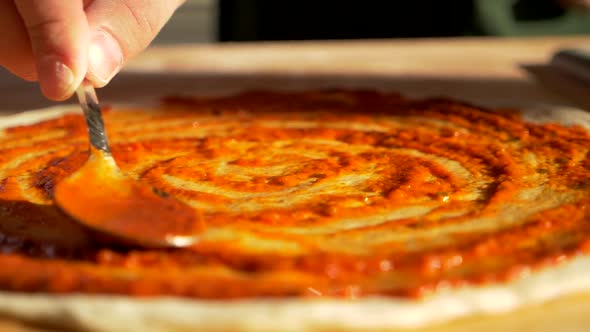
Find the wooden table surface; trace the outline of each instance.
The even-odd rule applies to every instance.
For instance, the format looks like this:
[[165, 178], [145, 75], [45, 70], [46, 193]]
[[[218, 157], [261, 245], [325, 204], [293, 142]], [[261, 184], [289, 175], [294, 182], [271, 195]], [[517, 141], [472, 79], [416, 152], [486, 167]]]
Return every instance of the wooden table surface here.
[[[123, 72], [115, 78], [111, 84], [100, 93], [104, 101], [127, 101], [170, 93], [214, 93], [252, 88], [295, 89], [318, 87], [365, 87], [396, 91], [415, 97], [446, 95], [489, 106], [534, 106], [538, 104], [579, 106], [590, 109], [590, 97], [585, 86], [550, 71], [547, 65], [553, 53], [560, 48], [585, 46], [590, 48], [590, 36], [580, 37], [520, 38], [503, 39], [493, 38], [415, 39], [362, 41], [302, 42], [186, 45], [152, 48], [128, 64]], [[7, 75], [0, 75], [0, 95], [3, 99], [0, 110], [17, 110], [28, 109], [47, 105], [34, 84], [22, 82]]]
[[207, 78], [203, 84], [197, 84], [198, 88], [205, 91], [217, 88], [240, 88], [247, 86], [270, 88], [295, 88], [332, 85], [351, 87], [368, 87], [399, 91], [411, 96], [447, 95], [485, 104], [505, 106], [533, 105], [538, 103], [590, 105], [590, 98], [583, 87], [569, 88], [571, 82], [548, 74], [548, 61], [556, 50], [566, 47], [590, 46], [590, 36], [582, 37], [524, 38], [504, 39], [494, 38], [416, 39], [394, 40], [314, 42], [208, 45], [202, 46], [178, 46], [150, 50], [128, 65], [128, 71], [190, 73]]
[[328, 41], [281, 42], [269, 43], [233, 43], [160, 47], [150, 49], [128, 64], [127, 69], [160, 71], [165, 70], [191, 70], [199, 72], [254, 73], [270, 73], [313, 74], [322, 73], [337, 74], [344, 73], [369, 74], [381, 76], [393, 75], [467, 77], [524, 78], [524, 73], [518, 68], [518, 64], [531, 63], [544, 63], [556, 49], [563, 47], [590, 46], [590, 36], [584, 37], [506, 38], [461, 38]]
[[[590, 36], [585, 37], [496, 39], [471, 38], [423, 40], [384, 40], [366, 41], [199, 45], [188, 45], [152, 48], [127, 65], [126, 70], [99, 94], [108, 101], [126, 101], [159, 94], [182, 93], [213, 93], [255, 88], [299, 89], [330, 86], [374, 88], [400, 92], [415, 97], [439, 95], [453, 96], [489, 106], [519, 106], [534, 107], [542, 105], [590, 108], [590, 89], [568, 78], [547, 74], [547, 63], [554, 51], [563, 47], [590, 46]], [[7, 111], [42, 106], [48, 104], [40, 96], [34, 84], [25, 83], [3, 74], [0, 78], [1, 109]], [[0, 320], [0, 331], [37, 331], [6, 320]]]

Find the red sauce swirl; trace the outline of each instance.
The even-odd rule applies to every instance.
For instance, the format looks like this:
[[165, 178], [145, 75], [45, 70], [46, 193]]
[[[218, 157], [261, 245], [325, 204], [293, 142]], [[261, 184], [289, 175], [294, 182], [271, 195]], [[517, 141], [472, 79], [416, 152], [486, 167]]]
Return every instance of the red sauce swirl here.
[[5, 129], [0, 144], [0, 289], [12, 291], [106, 293], [137, 295], [171, 295], [202, 298], [222, 298], [272, 296], [361, 296], [365, 295], [418, 296], [441, 287], [504, 281], [530, 270], [557, 263], [587, 251], [590, 228], [587, 210], [590, 187], [590, 136], [582, 127], [526, 123], [516, 111], [492, 111], [442, 98], [415, 102], [396, 95], [364, 91], [320, 91], [296, 93], [256, 92], [221, 98], [169, 99], [161, 107], [113, 110], [104, 115], [115, 157], [123, 171], [192, 205], [204, 227], [201, 240], [191, 249], [150, 250], [117, 246], [77, 225], [52, 203], [54, 185], [83, 164], [88, 156], [84, 122], [80, 115], [66, 115], [36, 124]]

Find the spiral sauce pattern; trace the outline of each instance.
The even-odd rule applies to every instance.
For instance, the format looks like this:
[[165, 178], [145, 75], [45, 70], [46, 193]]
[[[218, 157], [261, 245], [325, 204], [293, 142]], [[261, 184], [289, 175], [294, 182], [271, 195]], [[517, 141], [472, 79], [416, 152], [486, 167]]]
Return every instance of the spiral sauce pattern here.
[[80, 227], [52, 205], [53, 186], [81, 166], [87, 157], [86, 131], [82, 116], [69, 114], [33, 125], [8, 128], [0, 136], [0, 266], [0, 288], [8, 290], [168, 295], [208, 298], [271, 296], [357, 296], [368, 295], [415, 296], [451, 286], [502, 281], [586, 252], [590, 231], [587, 209], [590, 186], [589, 134], [581, 127], [527, 123], [517, 111], [492, 111], [446, 99], [412, 101], [393, 94], [336, 90], [295, 93], [253, 92], [230, 97], [210, 98], [173, 98], [158, 107], [114, 109], [104, 114], [115, 158], [125, 173], [171, 194], [194, 207], [205, 227], [198, 244], [189, 249], [151, 250], [115, 246]]

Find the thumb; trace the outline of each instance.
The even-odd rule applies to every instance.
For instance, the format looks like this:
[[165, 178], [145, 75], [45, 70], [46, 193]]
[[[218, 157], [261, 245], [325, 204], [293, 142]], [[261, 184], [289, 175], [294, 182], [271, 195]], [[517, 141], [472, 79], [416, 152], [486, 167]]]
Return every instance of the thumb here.
[[15, 0], [15, 4], [19, 13], [22, 18], [30, 40], [33, 54], [36, 64], [37, 74], [41, 89], [45, 96], [54, 100], [62, 100], [71, 96], [84, 77], [87, 70], [88, 38], [88, 25], [83, 7], [83, 2], [79, 0]]
[[121, 68], [124, 63], [147, 47], [183, 1], [179, 0], [96, 0], [86, 8], [86, 12], [91, 31], [90, 40], [89, 65], [87, 77], [95, 86], [100, 87], [106, 85]]

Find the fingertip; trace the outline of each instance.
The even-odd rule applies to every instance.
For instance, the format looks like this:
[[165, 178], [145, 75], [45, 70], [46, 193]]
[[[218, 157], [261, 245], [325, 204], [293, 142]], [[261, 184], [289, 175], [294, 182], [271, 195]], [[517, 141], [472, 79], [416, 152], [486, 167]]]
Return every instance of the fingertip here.
[[39, 61], [37, 70], [38, 74], [38, 80], [43, 94], [48, 98], [55, 101], [62, 101], [71, 97], [77, 87], [80, 83], [82, 79], [77, 79], [72, 69], [56, 56], [48, 56], [43, 58]]
[[[102, 57], [102, 53], [91, 51], [89, 55], [89, 73], [88, 78], [97, 86], [102, 86], [110, 81], [121, 68], [124, 63], [145, 49], [155, 37], [177, 8], [185, 1], [181, 0], [147, 1], [121, 0], [117, 1], [105, 0], [94, 0], [85, 8], [90, 29], [94, 33], [91, 37], [91, 44], [98, 45], [104, 43], [111, 45], [103, 48], [98, 46], [95, 50], [112, 50], [111, 56]], [[109, 64], [99, 65], [101, 59], [108, 59]]]
[[71, 96], [86, 74], [88, 67], [88, 55], [89, 27], [82, 1], [44, 0], [19, 0], [14, 2], [30, 40], [30, 47], [34, 60], [37, 76], [42, 93], [49, 99], [57, 101], [65, 100]]
[[124, 58], [123, 53], [118, 41], [109, 32], [102, 30], [96, 30], [91, 35], [89, 55], [89, 64], [87, 78], [97, 87], [104, 87], [119, 71], [123, 64]]

